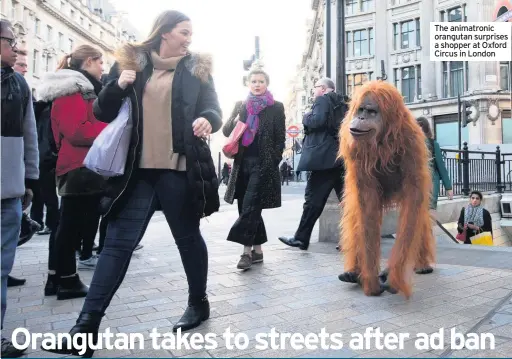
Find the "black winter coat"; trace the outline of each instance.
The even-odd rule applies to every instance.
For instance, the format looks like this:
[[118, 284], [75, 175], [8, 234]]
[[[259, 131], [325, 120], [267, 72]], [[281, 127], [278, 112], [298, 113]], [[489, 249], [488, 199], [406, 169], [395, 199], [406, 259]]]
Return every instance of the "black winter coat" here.
[[[197, 137], [193, 133], [192, 124], [198, 117], [204, 117], [211, 123], [213, 133], [219, 130], [222, 124], [222, 114], [211, 75], [211, 58], [205, 55], [191, 54], [182, 59], [175, 70], [172, 89], [172, 113], [173, 145], [175, 153], [186, 154], [187, 174], [190, 187], [190, 206], [194, 207], [198, 217], [206, 217], [219, 210], [220, 202], [218, 192], [219, 183], [210, 150], [205, 140]], [[110, 215], [122, 207], [127, 195], [133, 188], [132, 173], [138, 168], [142, 149], [143, 114], [142, 101], [144, 88], [152, 73], [153, 69], [149, 54], [144, 52], [135, 52], [131, 47], [125, 46], [110, 72], [107, 85], [103, 88], [93, 106], [94, 114], [98, 120], [109, 123], [116, 118], [124, 98], [128, 96], [131, 100], [133, 128], [131, 143], [124, 176], [110, 178], [108, 182], [107, 195], [101, 202], [101, 213]], [[122, 70], [137, 70], [136, 79], [133, 85], [124, 90], [118, 86], [117, 81]]]
[[[276, 208], [281, 206], [281, 182], [279, 168], [285, 144], [286, 129], [285, 126], [285, 115], [283, 103], [276, 101], [273, 105], [266, 108], [259, 114], [260, 122], [258, 132], [259, 138], [258, 145], [258, 149], [260, 165], [260, 183], [264, 185], [259, 189], [262, 209]], [[234, 199], [238, 199], [245, 194], [240, 193], [236, 193], [236, 185], [244, 155], [244, 147], [240, 144], [238, 153], [235, 157], [224, 200], [228, 203], [233, 205]], [[240, 112], [240, 121], [245, 122], [247, 118], [247, 112], [245, 106], [241, 101], [236, 103], [235, 107], [230, 117], [223, 127], [223, 134], [228, 138], [235, 126], [235, 119]]]

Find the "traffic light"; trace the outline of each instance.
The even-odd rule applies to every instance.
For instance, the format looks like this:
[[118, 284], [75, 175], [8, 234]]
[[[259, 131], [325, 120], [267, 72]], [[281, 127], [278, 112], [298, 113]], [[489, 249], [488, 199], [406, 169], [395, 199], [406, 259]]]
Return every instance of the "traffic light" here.
[[463, 101], [462, 104], [462, 127], [466, 127], [469, 122], [472, 122], [472, 120], [470, 117], [470, 116], [473, 111], [471, 111], [472, 104], [471, 103], [467, 101]]
[[248, 60], [243, 60], [243, 67], [245, 71], [249, 71], [252, 65], [255, 60], [256, 56], [254, 55]]

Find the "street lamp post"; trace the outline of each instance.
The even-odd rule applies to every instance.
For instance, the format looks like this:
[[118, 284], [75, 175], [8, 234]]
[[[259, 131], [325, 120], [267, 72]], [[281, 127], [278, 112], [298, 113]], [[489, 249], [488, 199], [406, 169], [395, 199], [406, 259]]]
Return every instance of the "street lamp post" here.
[[331, 0], [326, 0], [326, 55], [326, 77], [331, 77]]
[[[345, 18], [345, 2], [342, 0], [338, 0], [337, 3], [337, 68], [336, 72], [337, 76], [336, 83], [337, 92], [345, 98], [346, 92], [345, 57]], [[330, 48], [330, 42], [329, 45]]]

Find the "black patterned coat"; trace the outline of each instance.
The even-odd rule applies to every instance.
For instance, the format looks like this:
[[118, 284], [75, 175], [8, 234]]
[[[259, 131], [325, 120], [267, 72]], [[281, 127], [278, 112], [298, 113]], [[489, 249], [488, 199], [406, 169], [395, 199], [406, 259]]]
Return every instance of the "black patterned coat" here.
[[[263, 209], [277, 208], [281, 206], [281, 183], [279, 169], [279, 164], [282, 159], [282, 155], [285, 145], [285, 138], [286, 132], [284, 107], [282, 103], [276, 101], [273, 105], [266, 108], [259, 114], [260, 122], [258, 134], [260, 136], [258, 144], [259, 148], [260, 170], [260, 183], [265, 184], [259, 191], [261, 198], [261, 205]], [[233, 204], [234, 200], [243, 195], [236, 193], [236, 184], [242, 163], [244, 147], [240, 144], [238, 154], [235, 156], [224, 199], [228, 204]], [[237, 102], [231, 115], [223, 127], [223, 133], [227, 138], [231, 133], [235, 126], [235, 119], [240, 112], [240, 121], [245, 123], [247, 118], [247, 112], [244, 104], [241, 101]]]

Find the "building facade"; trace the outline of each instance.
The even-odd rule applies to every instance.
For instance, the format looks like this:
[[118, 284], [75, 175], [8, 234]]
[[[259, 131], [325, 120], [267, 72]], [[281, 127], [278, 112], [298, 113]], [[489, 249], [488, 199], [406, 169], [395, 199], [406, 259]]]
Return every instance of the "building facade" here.
[[[345, 10], [346, 93], [350, 96], [355, 90], [367, 81], [381, 78], [393, 83], [401, 92], [407, 105], [415, 116], [425, 116], [430, 121], [436, 137], [442, 147], [456, 148], [458, 144], [458, 122], [457, 95], [472, 104], [472, 123], [462, 129], [462, 142], [467, 141], [471, 148], [495, 150], [498, 144], [506, 151], [512, 152], [511, 79], [511, 62], [465, 62], [461, 61], [441, 62], [430, 62], [430, 22], [492, 22], [512, 8], [512, 0], [344, 0]], [[298, 74], [294, 90], [298, 97], [310, 97], [313, 81], [327, 73], [326, 63], [327, 49], [325, 38], [327, 26], [331, 29], [330, 77], [336, 80], [336, 43], [337, 23], [336, 0], [312, 0], [311, 5], [315, 15], [308, 34], [309, 47], [305, 51], [302, 67]], [[302, 107], [297, 105], [295, 121], [301, 123], [300, 114], [308, 110], [309, 100], [301, 101]], [[330, 19], [325, 19], [326, 1], [330, 1]]]
[[18, 47], [27, 51], [28, 72], [26, 78], [36, 97], [35, 89], [44, 73], [55, 70], [61, 58], [72, 51], [76, 47], [83, 44], [87, 44], [97, 47], [104, 55], [104, 69], [107, 73], [114, 62], [113, 52], [121, 43], [128, 41], [135, 41], [139, 34], [123, 19], [122, 14], [117, 14], [111, 4], [106, 1], [98, 0], [1, 0], [1, 17], [7, 19], [12, 23], [18, 39]]

